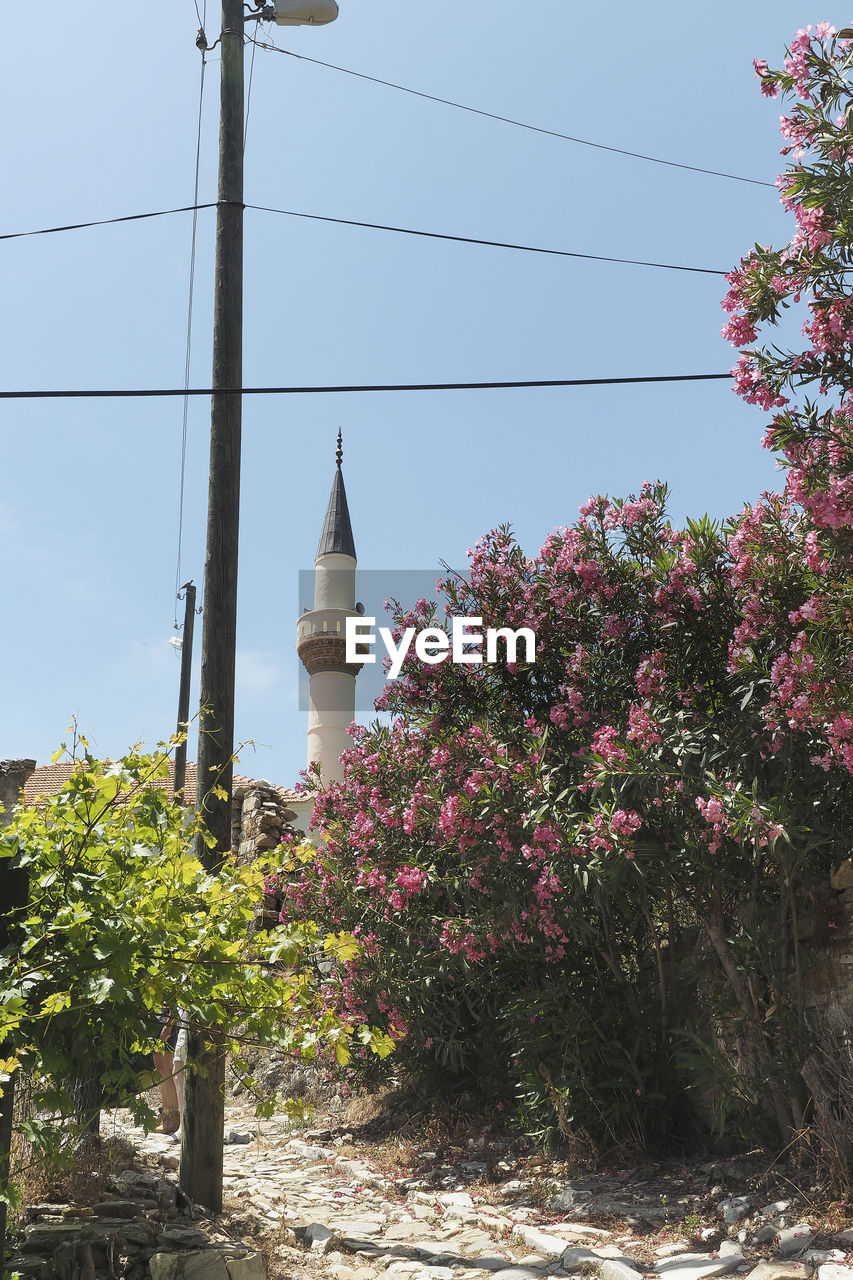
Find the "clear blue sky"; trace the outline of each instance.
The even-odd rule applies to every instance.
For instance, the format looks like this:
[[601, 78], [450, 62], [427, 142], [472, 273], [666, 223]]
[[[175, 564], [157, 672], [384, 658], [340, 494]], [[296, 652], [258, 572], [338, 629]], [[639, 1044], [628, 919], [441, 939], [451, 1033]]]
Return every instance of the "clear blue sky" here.
[[[304, 763], [305, 717], [299, 710], [295, 634], [299, 571], [311, 565], [332, 477], [336, 428], [344, 428], [346, 481], [361, 567], [373, 570], [462, 565], [466, 550], [487, 528], [509, 520], [530, 553], [593, 492], [625, 493], [656, 477], [671, 482], [674, 514], [729, 514], [779, 480], [761, 444], [763, 414], [739, 403], [726, 383], [673, 386], [249, 399], [245, 402], [236, 734], [258, 744], [242, 756], [241, 770], [290, 784]], [[722, 278], [450, 244], [247, 212], [245, 385], [448, 381], [724, 372], [734, 355], [720, 337]], [[281, 208], [585, 252], [728, 270], [752, 244], [787, 240], [788, 222], [772, 189], [651, 164], [510, 127], [277, 54], [256, 52], [248, 127], [246, 201]], [[179, 663], [171, 646], [178, 515], [181, 401], [4, 401], [0, 501], [3, 579], [1, 756], [49, 757], [73, 714], [103, 755], [166, 736], [174, 729]], [[415, 0], [340, 0], [340, 20], [325, 29], [271, 29], [281, 47], [588, 140], [772, 182], [779, 168], [778, 103], [762, 100], [750, 61], [757, 55], [774, 63], [799, 25], [839, 16], [785, 0], [642, 6], [617, 0], [595, 12], [570, 0], [481, 0], [446, 8]], [[4, 202], [1, 231], [17, 231], [191, 203], [200, 67], [193, 0], [146, 0], [145, 5], [54, 6], [44, 13], [17, 12], [2, 87]], [[179, 386], [183, 380], [191, 218], [187, 215], [2, 243], [2, 387], [17, 388]], [[201, 398], [190, 403], [182, 577], [202, 581], [209, 407]], [[200, 213], [191, 383], [209, 385], [213, 210]], [[214, 200], [219, 63], [207, 65], [200, 201]], [[207, 0], [206, 33], [219, 34], [219, 4]]]

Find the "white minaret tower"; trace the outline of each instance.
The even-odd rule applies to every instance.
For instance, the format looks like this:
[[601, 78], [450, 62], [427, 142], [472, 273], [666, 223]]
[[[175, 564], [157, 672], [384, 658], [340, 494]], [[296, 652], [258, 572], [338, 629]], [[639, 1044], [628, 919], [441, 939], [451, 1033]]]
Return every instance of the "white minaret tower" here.
[[297, 652], [310, 677], [307, 764], [320, 764], [323, 785], [342, 780], [341, 753], [353, 744], [346, 730], [355, 716], [355, 681], [362, 664], [347, 664], [345, 660], [345, 618], [357, 615], [355, 596], [356, 553], [342, 472], [342, 435], [338, 431], [336, 456], [337, 465], [315, 560], [314, 606], [300, 617], [297, 626]]

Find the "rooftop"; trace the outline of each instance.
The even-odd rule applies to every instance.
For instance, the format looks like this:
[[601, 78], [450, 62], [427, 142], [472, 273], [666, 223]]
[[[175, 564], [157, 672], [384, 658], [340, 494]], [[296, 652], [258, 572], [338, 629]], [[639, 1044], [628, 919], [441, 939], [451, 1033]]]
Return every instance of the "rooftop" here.
[[[39, 798], [55, 795], [71, 775], [76, 765], [68, 761], [53, 764], [39, 765], [30, 776], [24, 788], [25, 800], [30, 803]], [[233, 777], [233, 788], [235, 793], [261, 785], [270, 787], [284, 802], [292, 803], [304, 798], [291, 789], [276, 786], [263, 780], [252, 779], [235, 773]], [[188, 805], [196, 804], [197, 764], [187, 761], [186, 774], [185, 798]], [[169, 761], [168, 794], [173, 795], [174, 761]], [[155, 778], [149, 785], [157, 787], [163, 784]]]

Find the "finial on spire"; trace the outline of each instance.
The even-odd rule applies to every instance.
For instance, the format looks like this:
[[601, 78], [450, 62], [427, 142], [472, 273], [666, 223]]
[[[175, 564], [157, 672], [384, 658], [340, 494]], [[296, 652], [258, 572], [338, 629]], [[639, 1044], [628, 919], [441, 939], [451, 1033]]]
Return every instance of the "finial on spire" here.
[[333, 480], [324, 523], [317, 552], [316, 560], [327, 554], [341, 554], [349, 556], [355, 561], [356, 554], [347, 502], [342, 469], [343, 448], [342, 443], [342, 433], [339, 428], [337, 438], [336, 461], [337, 465]]

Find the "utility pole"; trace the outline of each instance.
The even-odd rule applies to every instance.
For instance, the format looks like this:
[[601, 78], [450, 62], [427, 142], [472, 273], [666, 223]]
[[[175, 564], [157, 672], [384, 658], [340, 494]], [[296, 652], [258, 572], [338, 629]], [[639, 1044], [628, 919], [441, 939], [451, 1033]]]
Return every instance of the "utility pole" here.
[[[246, 15], [243, 0], [222, 0], [219, 162], [216, 239], [210, 460], [203, 614], [197, 792], [197, 812], [214, 842], [212, 849], [199, 840], [198, 855], [208, 871], [217, 872], [231, 848], [235, 666], [242, 397], [244, 75], [244, 22], [264, 20], [287, 26], [327, 24], [338, 19], [338, 0], [262, 0]], [[180, 1185], [191, 1200], [218, 1214], [222, 1207], [225, 1053], [216, 1028], [189, 1028], [187, 1059], [194, 1065], [185, 1072]], [[202, 30], [198, 42], [203, 54], [208, 46]]]
[[187, 749], [187, 739], [189, 731], [189, 711], [196, 591], [195, 587], [190, 580], [182, 588], [185, 592], [185, 614], [181, 645], [181, 668], [178, 705], [177, 734], [184, 735], [183, 741], [176, 746], [174, 764], [173, 795], [181, 803], [185, 802], [184, 788], [185, 784]]
[[[218, 870], [231, 847], [232, 777], [241, 436], [243, 236], [244, 73], [244, 0], [222, 0], [220, 120], [216, 241], [210, 463], [203, 613], [197, 795], [197, 807], [202, 821], [216, 842], [211, 849], [199, 841], [199, 857], [210, 872]], [[225, 1057], [216, 1033], [189, 1029], [188, 1059], [199, 1068], [186, 1071], [179, 1184], [186, 1194], [214, 1214], [222, 1210]]]

